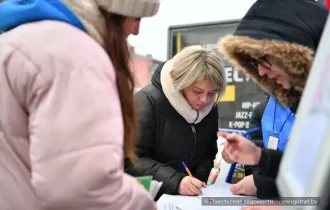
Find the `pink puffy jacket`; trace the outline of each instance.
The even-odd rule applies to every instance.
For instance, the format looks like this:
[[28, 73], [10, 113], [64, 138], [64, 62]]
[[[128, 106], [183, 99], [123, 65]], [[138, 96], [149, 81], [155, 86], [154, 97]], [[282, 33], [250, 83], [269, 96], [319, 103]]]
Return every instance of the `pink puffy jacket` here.
[[123, 172], [123, 122], [115, 78], [115, 71], [107, 55], [100, 45], [85, 33], [63, 22], [49, 21], [43, 21], [23, 25], [8, 32], [0, 35], [0, 209], [11, 210], [146, 210], [153, 209], [154, 202], [149, 193], [138, 184], [135, 178], [131, 177]]

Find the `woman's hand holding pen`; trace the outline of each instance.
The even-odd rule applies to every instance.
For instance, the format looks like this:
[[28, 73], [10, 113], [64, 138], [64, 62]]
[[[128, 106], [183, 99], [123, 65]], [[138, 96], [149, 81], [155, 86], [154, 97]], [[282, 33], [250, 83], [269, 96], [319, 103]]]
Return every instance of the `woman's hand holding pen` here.
[[202, 187], [206, 187], [206, 183], [202, 182], [199, 180], [195, 178], [190, 176], [187, 176], [183, 178], [180, 183], [178, 192], [182, 195], [187, 195], [192, 196], [201, 195], [202, 193]]
[[186, 162], [182, 162], [182, 164], [186, 171], [189, 176], [184, 177], [181, 181], [178, 190], [179, 194], [184, 195], [191, 195], [189, 196], [201, 195], [202, 193], [201, 189], [203, 188], [201, 187], [205, 187], [207, 186], [206, 183], [202, 182], [199, 180], [195, 178], [194, 178], [189, 169], [185, 163]]

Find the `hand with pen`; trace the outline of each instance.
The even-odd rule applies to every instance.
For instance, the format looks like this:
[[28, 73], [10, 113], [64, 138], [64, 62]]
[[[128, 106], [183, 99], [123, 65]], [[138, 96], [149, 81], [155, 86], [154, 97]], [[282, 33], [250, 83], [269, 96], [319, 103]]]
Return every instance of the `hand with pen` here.
[[184, 195], [194, 196], [203, 194], [202, 193], [202, 187], [206, 187], [206, 183], [204, 182], [202, 182], [196, 178], [193, 177], [190, 171], [184, 162], [182, 162], [183, 166], [189, 175], [189, 176], [184, 177], [181, 181], [178, 190], [179, 194]]

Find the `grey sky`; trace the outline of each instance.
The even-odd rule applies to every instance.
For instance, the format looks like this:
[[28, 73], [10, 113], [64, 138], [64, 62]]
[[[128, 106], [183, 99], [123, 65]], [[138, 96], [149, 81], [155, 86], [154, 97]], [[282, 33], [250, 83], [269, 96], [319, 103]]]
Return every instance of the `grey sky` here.
[[137, 53], [142, 55], [151, 54], [154, 58], [162, 61], [166, 60], [167, 46], [167, 31], [169, 26], [174, 25], [197, 23], [226, 20], [237, 19], [242, 18], [249, 8], [256, 0], [162, 0], [159, 12], [155, 17], [149, 18], [144, 18], [141, 23], [140, 32], [139, 36], [129, 36], [129, 43], [135, 47]]

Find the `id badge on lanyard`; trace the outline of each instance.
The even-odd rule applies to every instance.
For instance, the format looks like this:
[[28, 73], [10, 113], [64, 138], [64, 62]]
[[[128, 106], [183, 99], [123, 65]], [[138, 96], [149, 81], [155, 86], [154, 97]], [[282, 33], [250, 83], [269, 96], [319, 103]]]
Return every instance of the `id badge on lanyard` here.
[[279, 136], [280, 132], [275, 131], [271, 131], [269, 136], [267, 148], [268, 149], [278, 150], [277, 149], [279, 138]]

